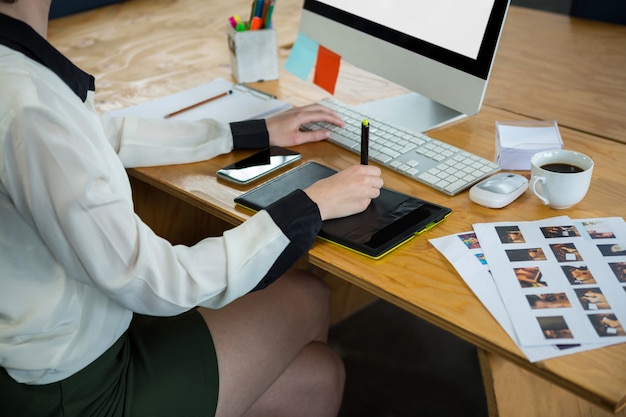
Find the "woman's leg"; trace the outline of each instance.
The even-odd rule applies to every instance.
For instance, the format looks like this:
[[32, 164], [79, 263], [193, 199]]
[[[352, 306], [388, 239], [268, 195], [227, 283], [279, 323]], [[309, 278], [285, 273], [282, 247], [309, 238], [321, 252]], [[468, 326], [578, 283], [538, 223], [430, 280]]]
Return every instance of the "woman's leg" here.
[[336, 415], [341, 403], [345, 376], [342, 362], [334, 352], [325, 345], [329, 320], [328, 289], [323, 282], [309, 273], [294, 270], [287, 273], [268, 288], [249, 294], [219, 310], [199, 309], [211, 332], [218, 357], [220, 383], [217, 417], [288, 416], [311, 416], [320, 417]]

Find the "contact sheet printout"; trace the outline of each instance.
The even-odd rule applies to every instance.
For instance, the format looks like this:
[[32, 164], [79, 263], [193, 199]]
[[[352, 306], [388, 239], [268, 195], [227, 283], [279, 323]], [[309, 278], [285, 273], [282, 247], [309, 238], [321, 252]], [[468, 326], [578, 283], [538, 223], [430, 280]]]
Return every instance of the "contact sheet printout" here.
[[609, 218], [574, 220], [562, 217], [530, 222], [484, 223], [474, 225], [474, 231], [432, 240], [433, 245], [450, 261], [479, 298], [531, 361], [540, 360], [626, 341], [623, 324], [626, 320], [626, 224], [622, 218]]

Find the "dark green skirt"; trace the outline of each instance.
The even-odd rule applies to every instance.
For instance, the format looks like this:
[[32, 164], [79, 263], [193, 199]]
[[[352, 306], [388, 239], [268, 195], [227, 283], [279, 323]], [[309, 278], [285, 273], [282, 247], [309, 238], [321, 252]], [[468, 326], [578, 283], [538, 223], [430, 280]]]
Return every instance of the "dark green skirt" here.
[[86, 368], [62, 381], [44, 385], [27, 385], [16, 382], [0, 367], [0, 416], [15, 417], [61, 417], [85, 417], [90, 416], [105, 417], [213, 417], [217, 406], [218, 390], [218, 373], [217, 360], [213, 341], [204, 321], [197, 311], [193, 310], [180, 316], [160, 318], [135, 315], [128, 331], [109, 349]]

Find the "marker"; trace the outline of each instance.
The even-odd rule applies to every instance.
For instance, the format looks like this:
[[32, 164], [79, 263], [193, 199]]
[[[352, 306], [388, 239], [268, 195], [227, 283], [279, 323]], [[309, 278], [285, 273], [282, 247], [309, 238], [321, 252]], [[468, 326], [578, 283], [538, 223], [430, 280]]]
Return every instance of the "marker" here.
[[369, 153], [369, 123], [367, 119], [362, 121], [361, 130], [361, 147], [360, 156], [362, 165], [368, 165]]
[[262, 28], [262, 19], [258, 16], [254, 16], [251, 22], [250, 26], [250, 30], [257, 30]]

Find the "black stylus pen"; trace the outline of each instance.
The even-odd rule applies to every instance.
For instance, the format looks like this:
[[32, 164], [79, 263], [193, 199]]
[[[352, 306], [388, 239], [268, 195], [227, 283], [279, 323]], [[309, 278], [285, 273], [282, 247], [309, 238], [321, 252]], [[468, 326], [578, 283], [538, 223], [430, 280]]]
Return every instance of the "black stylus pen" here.
[[360, 156], [361, 160], [360, 163], [367, 166], [369, 157], [369, 123], [367, 119], [362, 121], [361, 130], [361, 145]]

